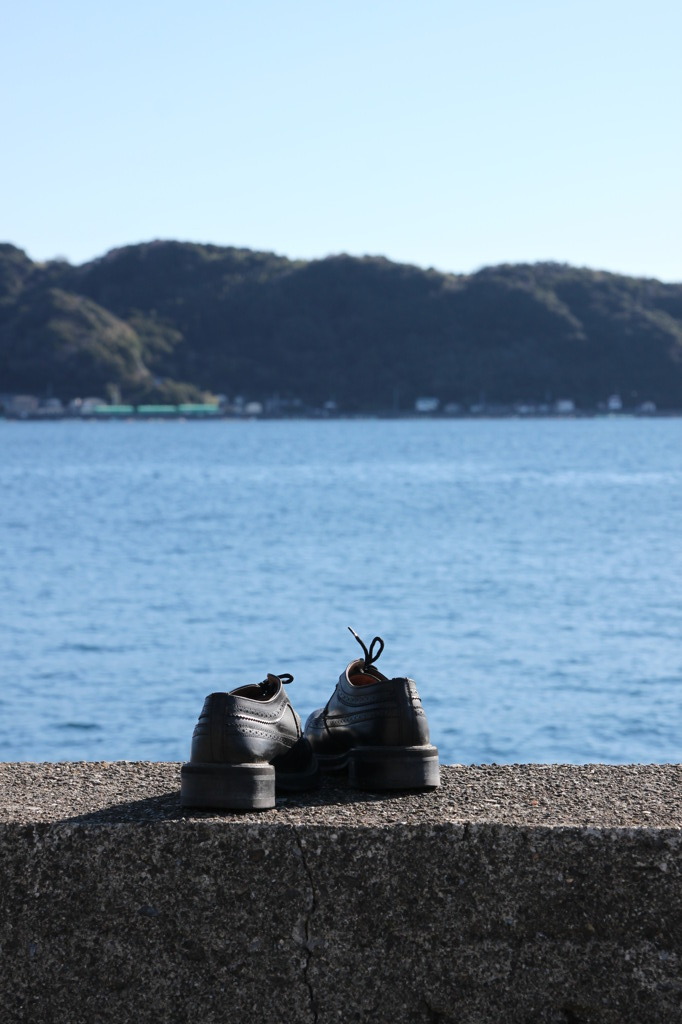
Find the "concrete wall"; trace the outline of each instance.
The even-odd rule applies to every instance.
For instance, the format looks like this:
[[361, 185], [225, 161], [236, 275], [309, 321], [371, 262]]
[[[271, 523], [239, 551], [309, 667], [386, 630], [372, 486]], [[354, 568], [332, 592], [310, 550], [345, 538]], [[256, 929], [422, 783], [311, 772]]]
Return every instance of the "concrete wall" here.
[[327, 783], [313, 795], [282, 800], [275, 811], [238, 815], [183, 812], [179, 805], [177, 764], [0, 765], [0, 1022], [84, 1024], [166, 1022], [340, 1022], [490, 1024], [661, 1024], [682, 1022], [681, 767], [529, 766], [446, 769], [438, 792], [381, 798]]

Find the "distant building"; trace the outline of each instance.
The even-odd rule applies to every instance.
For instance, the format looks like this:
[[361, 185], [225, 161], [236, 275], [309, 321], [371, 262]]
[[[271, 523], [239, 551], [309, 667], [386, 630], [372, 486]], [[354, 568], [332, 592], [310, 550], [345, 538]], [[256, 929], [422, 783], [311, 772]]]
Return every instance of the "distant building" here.
[[105, 399], [98, 397], [93, 397], [92, 396], [84, 399], [78, 398], [72, 400], [68, 405], [68, 411], [70, 415], [79, 415], [84, 416], [93, 415], [98, 407], [106, 405]]
[[177, 406], [166, 403], [154, 403], [152, 404], [141, 404], [137, 406], [137, 414], [141, 416], [152, 417], [165, 417], [174, 416], [177, 412]]
[[23, 418], [31, 417], [37, 413], [39, 406], [39, 400], [36, 396], [11, 394], [3, 397], [3, 403], [6, 413], [12, 417]]
[[575, 412], [575, 404], [573, 400], [569, 399], [558, 399], [554, 404], [554, 412], [561, 415], [571, 414]]
[[38, 411], [38, 415], [48, 418], [57, 418], [64, 415], [64, 406], [60, 399], [55, 397], [40, 400]]
[[623, 405], [620, 395], [616, 394], [612, 394], [607, 400], [607, 412], [618, 412], [622, 411]]
[[431, 414], [437, 412], [440, 404], [439, 398], [433, 397], [420, 397], [416, 399], [414, 408], [416, 413], [423, 414]]
[[99, 418], [122, 418], [131, 417], [136, 414], [136, 409], [134, 405], [118, 403], [94, 407], [93, 414]]
[[216, 416], [220, 413], [220, 408], [217, 402], [205, 402], [201, 403], [193, 402], [181, 403], [176, 406], [177, 412], [180, 416], [200, 417], [209, 417]]

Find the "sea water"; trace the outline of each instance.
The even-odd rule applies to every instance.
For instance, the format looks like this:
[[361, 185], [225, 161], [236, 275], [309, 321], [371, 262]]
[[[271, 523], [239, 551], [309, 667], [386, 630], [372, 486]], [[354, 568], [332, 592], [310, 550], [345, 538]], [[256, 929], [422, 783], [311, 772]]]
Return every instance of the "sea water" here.
[[682, 420], [614, 418], [571, 420], [388, 420], [0, 423], [0, 760], [183, 760], [205, 694], [261, 680], [267, 672], [295, 674], [289, 696], [302, 717], [325, 703], [344, 665], [361, 653], [347, 625], [369, 641], [378, 633], [387, 644], [379, 666], [388, 675], [409, 675], [416, 679], [443, 762], [679, 762], [682, 736]]

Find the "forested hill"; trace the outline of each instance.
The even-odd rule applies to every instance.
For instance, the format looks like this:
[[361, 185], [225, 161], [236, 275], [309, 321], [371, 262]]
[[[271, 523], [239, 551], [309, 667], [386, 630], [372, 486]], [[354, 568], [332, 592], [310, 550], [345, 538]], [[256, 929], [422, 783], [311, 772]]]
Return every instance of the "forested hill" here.
[[277, 394], [315, 408], [333, 399], [341, 411], [410, 411], [419, 395], [467, 404], [573, 399], [579, 407], [591, 408], [616, 391], [627, 406], [650, 400], [663, 409], [682, 409], [682, 286], [556, 264], [505, 265], [457, 276], [393, 263], [383, 258], [336, 256], [307, 263], [247, 250], [160, 240], [118, 249], [79, 267], [64, 262], [34, 263], [14, 245], [0, 245], [0, 391], [52, 395], [67, 400], [77, 396], [119, 394], [123, 400], [192, 400], [205, 391], [262, 400]]

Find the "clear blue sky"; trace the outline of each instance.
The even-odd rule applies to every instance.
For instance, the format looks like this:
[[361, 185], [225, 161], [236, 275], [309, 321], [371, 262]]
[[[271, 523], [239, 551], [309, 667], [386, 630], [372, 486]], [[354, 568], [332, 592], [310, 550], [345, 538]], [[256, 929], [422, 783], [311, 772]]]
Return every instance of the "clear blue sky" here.
[[394, 260], [463, 273], [497, 262], [551, 260], [682, 281], [682, 6], [679, 1], [547, 0], [285, 0], [116, 0], [19, 0], [4, 4], [0, 19], [1, 239], [20, 245], [36, 260], [62, 255], [79, 263], [116, 246], [161, 237], [272, 250], [291, 257], [313, 258], [337, 252], [383, 254]]

